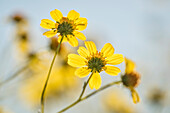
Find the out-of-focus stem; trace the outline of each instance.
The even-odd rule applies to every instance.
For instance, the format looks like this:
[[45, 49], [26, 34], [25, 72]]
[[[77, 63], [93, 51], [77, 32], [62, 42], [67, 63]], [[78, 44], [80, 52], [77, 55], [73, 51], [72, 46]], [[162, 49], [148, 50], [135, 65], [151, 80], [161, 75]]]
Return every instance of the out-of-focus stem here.
[[14, 79], [27, 69], [29, 65], [26, 65], [20, 69], [11, 76], [5, 80], [0, 83], [0, 87], [1, 87], [9, 82]]

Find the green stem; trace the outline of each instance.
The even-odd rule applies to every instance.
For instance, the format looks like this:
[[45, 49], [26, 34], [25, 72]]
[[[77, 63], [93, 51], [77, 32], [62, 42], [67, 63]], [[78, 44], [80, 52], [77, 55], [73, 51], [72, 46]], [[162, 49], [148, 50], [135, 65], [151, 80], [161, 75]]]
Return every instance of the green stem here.
[[89, 82], [93, 74], [93, 71], [87, 81], [87, 82], [84, 83], [83, 89], [78, 99], [78, 100], [81, 99], [84, 93]]
[[77, 100], [70, 105], [58, 112], [56, 113], [61, 113], [69, 109], [74, 106], [80, 102], [85, 100], [90, 97], [103, 90], [116, 84], [119, 84], [123, 81], [115, 81], [117, 82], [112, 82], [108, 84], [93, 92], [89, 94], [83, 98], [81, 98]]
[[2, 82], [0, 84], [1, 87], [7, 83], [14, 79], [24, 71], [28, 68], [29, 65], [26, 65], [20, 69], [11, 76]]
[[60, 42], [56, 50], [55, 54], [51, 63], [49, 71], [47, 76], [46, 81], [44, 85], [44, 86], [41, 96], [41, 112], [44, 113], [44, 97], [47, 86], [50, 76], [52, 70], [55, 60], [60, 48], [63, 38], [64, 37], [62, 37]]

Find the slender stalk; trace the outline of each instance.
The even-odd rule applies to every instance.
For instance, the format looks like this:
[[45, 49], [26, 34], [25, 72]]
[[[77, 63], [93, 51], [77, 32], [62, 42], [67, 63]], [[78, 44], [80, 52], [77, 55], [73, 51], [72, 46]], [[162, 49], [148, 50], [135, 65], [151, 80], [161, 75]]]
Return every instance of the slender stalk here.
[[81, 99], [84, 93], [89, 82], [93, 74], [93, 71], [87, 81], [87, 82], [84, 83], [83, 89], [78, 99], [78, 100]]
[[69, 109], [77, 104], [82, 101], [85, 100], [99, 92], [107, 88], [117, 84], [119, 84], [123, 81], [115, 81], [117, 82], [112, 82], [108, 84], [93, 92], [89, 94], [83, 98], [81, 98], [77, 100], [65, 108], [58, 112], [56, 113], [61, 113]]
[[50, 67], [49, 71], [48, 72], [48, 73], [44, 86], [41, 96], [41, 112], [44, 113], [44, 97], [47, 86], [51, 73], [55, 60], [58, 53], [60, 49], [61, 44], [63, 39], [63, 37], [62, 37], [60, 42], [57, 48], [52, 61]]
[[29, 65], [26, 65], [20, 69], [11, 76], [5, 80], [0, 83], [0, 87], [1, 87], [9, 82], [14, 79], [18, 76], [24, 71], [28, 68]]

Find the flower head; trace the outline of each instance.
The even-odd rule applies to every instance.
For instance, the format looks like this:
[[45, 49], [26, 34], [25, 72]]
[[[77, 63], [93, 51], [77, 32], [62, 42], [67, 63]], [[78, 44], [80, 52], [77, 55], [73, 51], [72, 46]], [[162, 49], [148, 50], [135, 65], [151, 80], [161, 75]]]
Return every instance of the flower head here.
[[73, 10], [72, 10], [68, 13], [67, 17], [63, 17], [63, 14], [58, 10], [56, 9], [50, 12], [51, 17], [56, 21], [54, 22], [48, 19], [42, 19], [41, 22], [40, 26], [46, 29], [50, 29], [51, 30], [44, 33], [42, 34], [46, 36], [49, 38], [55, 36], [57, 33], [59, 37], [59, 41], [58, 39], [59, 43], [63, 36], [63, 42], [65, 42], [67, 41], [74, 47], [78, 46], [78, 39], [77, 41], [76, 37], [80, 39], [81, 40], [86, 40], [86, 38], [83, 33], [82, 33], [78, 31], [83, 31], [87, 26], [87, 19], [82, 17], [80, 17], [80, 14]]
[[140, 74], [135, 71], [135, 63], [132, 61], [126, 58], [125, 59], [125, 65], [126, 63], [125, 73], [126, 74], [122, 75], [121, 80], [122, 78], [122, 82], [124, 86], [130, 89], [134, 103], [136, 103], [140, 101], [139, 98], [138, 94], [137, 93], [134, 88], [138, 86], [140, 82]]
[[[96, 46], [94, 42], [90, 41], [85, 41], [85, 44], [86, 48], [84, 47], [79, 47], [78, 51], [79, 55], [73, 54], [69, 54], [68, 57], [68, 64], [74, 67], [81, 67], [76, 70], [75, 74], [80, 77], [86, 77], [91, 71], [93, 74], [89, 82], [89, 85], [91, 89], [95, 88], [96, 89], [100, 88], [101, 84], [101, 78], [99, 74], [101, 71], [105, 71], [107, 74], [115, 76], [122, 71], [120, 69], [114, 66], [110, 66], [112, 65], [116, 65], [121, 63], [125, 60], [124, 59], [122, 54], [114, 54], [114, 50], [113, 46], [109, 43], [105, 44], [101, 51], [102, 52], [98, 52]], [[111, 65], [108, 65], [109, 64]]]

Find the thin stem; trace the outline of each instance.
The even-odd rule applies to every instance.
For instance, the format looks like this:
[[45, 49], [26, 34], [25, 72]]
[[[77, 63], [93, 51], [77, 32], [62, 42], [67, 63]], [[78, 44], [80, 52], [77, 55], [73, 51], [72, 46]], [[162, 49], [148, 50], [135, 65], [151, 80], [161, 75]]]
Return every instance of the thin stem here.
[[89, 82], [93, 74], [93, 71], [87, 81], [87, 82], [84, 83], [83, 89], [78, 99], [78, 100], [81, 99], [84, 93]]
[[55, 54], [51, 63], [49, 71], [45, 82], [43, 90], [41, 96], [41, 112], [44, 113], [44, 97], [47, 86], [51, 73], [55, 60], [58, 53], [60, 49], [61, 44], [63, 39], [63, 37], [62, 37], [60, 42], [56, 50]]
[[11, 76], [5, 80], [0, 83], [0, 85], [1, 87], [7, 83], [14, 79], [18, 76], [24, 71], [28, 68], [29, 65], [26, 65], [20, 69]]
[[61, 113], [76, 105], [77, 104], [82, 101], [85, 100], [90, 97], [103, 90], [116, 84], [119, 84], [123, 81], [115, 81], [117, 82], [112, 82], [108, 84], [93, 92], [89, 94], [83, 98], [77, 100], [70, 105], [58, 112], [56, 113]]

